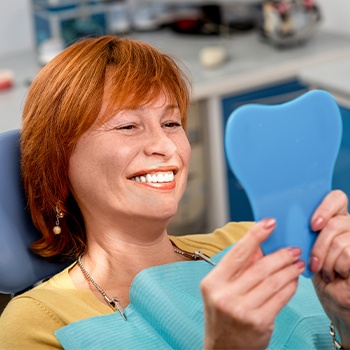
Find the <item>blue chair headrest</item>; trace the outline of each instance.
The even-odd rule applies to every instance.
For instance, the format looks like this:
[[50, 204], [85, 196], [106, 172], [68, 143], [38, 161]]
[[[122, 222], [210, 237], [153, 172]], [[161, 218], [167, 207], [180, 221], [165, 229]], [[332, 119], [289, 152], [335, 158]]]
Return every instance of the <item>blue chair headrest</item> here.
[[34, 226], [31, 220], [29, 213], [26, 208], [26, 202], [21, 182], [20, 167], [20, 130], [12, 130], [0, 134], [0, 226], [0, 292], [4, 293], [13, 294], [18, 293], [30, 288], [38, 282], [53, 275], [64, 268], [68, 264], [52, 263], [33, 253], [30, 249], [30, 244], [41, 236]]

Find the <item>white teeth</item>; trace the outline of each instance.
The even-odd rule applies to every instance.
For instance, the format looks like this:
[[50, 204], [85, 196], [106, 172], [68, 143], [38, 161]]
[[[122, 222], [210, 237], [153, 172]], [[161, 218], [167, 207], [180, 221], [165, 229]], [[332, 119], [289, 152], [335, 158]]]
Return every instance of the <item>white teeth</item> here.
[[152, 174], [148, 174], [141, 176], [139, 176], [131, 178], [131, 180], [138, 182], [157, 183], [170, 182], [174, 180], [174, 173], [172, 172], [166, 172], [164, 173], [159, 173], [151, 175]]

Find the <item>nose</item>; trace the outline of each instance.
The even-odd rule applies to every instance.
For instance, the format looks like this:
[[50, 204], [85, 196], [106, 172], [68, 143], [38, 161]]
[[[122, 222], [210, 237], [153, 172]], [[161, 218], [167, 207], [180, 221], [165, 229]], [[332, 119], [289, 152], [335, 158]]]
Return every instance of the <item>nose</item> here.
[[145, 141], [144, 151], [147, 156], [158, 155], [164, 157], [169, 158], [176, 152], [177, 148], [175, 143], [169, 136], [161, 126], [151, 132], [149, 132]]

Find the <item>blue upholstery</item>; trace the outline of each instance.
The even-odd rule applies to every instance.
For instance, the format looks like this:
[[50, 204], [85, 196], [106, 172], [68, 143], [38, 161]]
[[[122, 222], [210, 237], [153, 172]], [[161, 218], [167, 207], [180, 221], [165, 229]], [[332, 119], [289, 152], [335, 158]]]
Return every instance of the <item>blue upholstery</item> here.
[[0, 171], [0, 293], [16, 294], [31, 287], [38, 282], [50, 276], [63, 269], [66, 264], [54, 264], [47, 261], [31, 252], [29, 245], [40, 236], [33, 224], [26, 208], [26, 203], [21, 183], [20, 172], [20, 148], [19, 144], [20, 134], [19, 130], [13, 130], [0, 134], [0, 162], [1, 166]]
[[[280, 105], [265, 105], [253, 104], [245, 105], [235, 110], [231, 115], [226, 126], [225, 143], [227, 159], [230, 166], [246, 192], [251, 204], [255, 220], [259, 220], [265, 217], [275, 217], [277, 221], [277, 226], [272, 235], [263, 243], [262, 247], [265, 253], [270, 253], [281, 247], [293, 246], [302, 248], [302, 260], [308, 261], [312, 246], [316, 238], [316, 234], [310, 230], [310, 221], [312, 214], [323, 198], [332, 189], [332, 175], [342, 136], [342, 124], [340, 110], [332, 95], [323, 90], [314, 90], [306, 93], [294, 100]], [[312, 275], [308, 268], [303, 272], [308, 278]]]

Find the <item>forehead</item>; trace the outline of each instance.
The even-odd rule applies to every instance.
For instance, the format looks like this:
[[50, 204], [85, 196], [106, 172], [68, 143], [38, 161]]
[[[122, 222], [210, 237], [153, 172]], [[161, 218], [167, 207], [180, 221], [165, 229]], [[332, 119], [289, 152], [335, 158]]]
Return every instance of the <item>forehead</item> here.
[[169, 83], [169, 79], [158, 77], [148, 76], [138, 71], [133, 71], [133, 69], [125, 67], [126, 72], [120, 67], [113, 65], [108, 65], [105, 72], [104, 89], [104, 99], [109, 100], [116, 105], [128, 105], [139, 106], [144, 105], [162, 95], [164, 95], [168, 99], [170, 103], [177, 104], [179, 103], [183, 96], [178, 91], [180, 85], [170, 78], [171, 83]]
[[151, 108], [154, 109], [177, 110], [179, 111], [179, 107], [176, 101], [163, 89], [156, 93], [151, 90], [148, 95], [144, 96], [137, 96], [136, 93], [131, 93], [131, 95], [123, 99], [118, 96], [114, 94], [114, 88], [109, 81], [105, 86], [103, 100], [100, 113], [97, 119], [103, 121], [105, 121], [118, 114], [122, 111], [138, 110], [141, 111], [146, 110]]
[[179, 110], [179, 108], [177, 104], [172, 101], [170, 101], [168, 97], [163, 93], [158, 94], [160, 95], [154, 97], [149, 101], [144, 104], [142, 104], [139, 106], [133, 106], [135, 105], [128, 106], [124, 106], [123, 110], [134, 110], [145, 111], [148, 109], [172, 110]]

